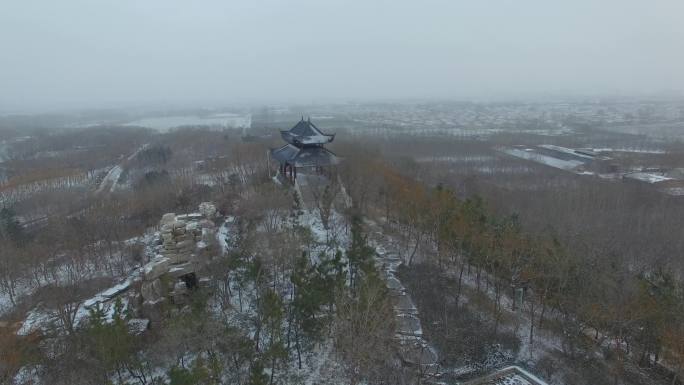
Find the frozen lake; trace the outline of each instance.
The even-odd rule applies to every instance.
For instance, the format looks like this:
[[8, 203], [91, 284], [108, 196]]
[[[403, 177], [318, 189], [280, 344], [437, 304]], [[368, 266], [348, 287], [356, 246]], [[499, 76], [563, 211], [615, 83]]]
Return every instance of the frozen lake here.
[[238, 128], [249, 129], [251, 126], [251, 114], [242, 115], [227, 113], [205, 116], [197, 116], [187, 115], [177, 116], [155, 117], [142, 119], [126, 123], [129, 126], [140, 126], [154, 129], [161, 132], [165, 132], [178, 127], [189, 126], [204, 126], [220, 128]]

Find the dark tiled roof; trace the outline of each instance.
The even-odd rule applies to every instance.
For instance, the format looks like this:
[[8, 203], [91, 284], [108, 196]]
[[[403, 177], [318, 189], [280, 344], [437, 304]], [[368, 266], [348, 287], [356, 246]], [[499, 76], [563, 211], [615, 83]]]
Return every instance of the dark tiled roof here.
[[290, 144], [284, 146], [276, 149], [271, 149], [271, 156], [275, 159], [282, 163], [287, 162], [291, 160], [296, 156], [300, 149]]
[[294, 127], [287, 131], [281, 131], [281, 135], [286, 142], [296, 145], [321, 144], [332, 142], [334, 138], [334, 135], [329, 135], [324, 133], [309, 120], [304, 121], [303, 117]]
[[287, 163], [292, 164], [298, 167], [317, 166], [326, 166], [338, 164], [339, 160], [335, 154], [325, 148], [320, 146], [302, 147], [297, 147], [290, 144], [284, 145], [286, 146], [271, 150], [271, 156], [281, 163]]

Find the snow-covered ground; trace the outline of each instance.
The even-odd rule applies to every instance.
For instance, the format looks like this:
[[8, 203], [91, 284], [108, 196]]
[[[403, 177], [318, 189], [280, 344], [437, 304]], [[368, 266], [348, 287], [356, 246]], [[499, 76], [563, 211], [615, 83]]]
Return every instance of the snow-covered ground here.
[[[79, 326], [83, 325], [84, 321], [89, 317], [90, 309], [99, 306], [105, 313], [107, 321], [111, 321], [114, 314], [114, 307], [113, 299], [119, 294], [129, 288], [134, 278], [132, 277], [118, 284], [99, 293], [85, 301], [79, 304], [74, 320], [74, 325]], [[60, 322], [55, 310], [51, 309], [45, 309], [39, 306], [29, 312], [16, 335], [26, 336], [36, 331], [45, 331], [55, 326], [59, 327]], [[122, 298], [122, 305], [126, 308], [128, 305], [126, 298]], [[136, 273], [136, 277], [140, 275]]]
[[589, 150], [599, 153], [604, 152], [618, 152], [631, 153], [654, 154], [665, 154], [666, 151], [659, 149], [655, 149], [633, 148], [612, 148], [607, 147], [603, 148], [593, 148]]
[[120, 165], [116, 165], [110, 169], [103, 179], [95, 193], [100, 193], [106, 190], [110, 191], [114, 191], [117, 183], [123, 171], [123, 169]]
[[494, 160], [493, 156], [484, 155], [476, 156], [450, 156], [444, 155], [446, 156], [423, 157], [417, 158], [416, 161], [420, 163], [427, 162], [434, 162], [457, 163], [485, 163]]
[[653, 184], [665, 181], [672, 180], [673, 178], [668, 177], [662, 174], [657, 173], [641, 172], [634, 172], [636, 173], [631, 173], [624, 175], [624, 178], [636, 180], [647, 183]]
[[6, 205], [10, 206], [27, 198], [37, 193], [41, 192], [64, 189], [87, 187], [95, 184], [96, 176], [99, 170], [95, 170], [91, 172], [86, 172], [69, 176], [55, 178], [45, 179], [33, 182], [21, 184], [4, 189], [0, 193], [0, 206]]
[[[534, 328], [534, 338], [530, 342], [530, 327], [533, 322], [539, 322], [539, 309], [535, 309], [535, 317], [532, 321], [528, 305], [518, 306], [518, 311], [513, 311], [513, 300], [505, 295], [500, 298], [501, 310], [513, 321], [505, 325], [500, 325], [500, 330], [511, 333], [517, 336], [520, 342], [520, 348], [515, 357], [508, 355], [502, 355], [501, 351], [493, 350], [487, 360], [485, 367], [491, 370], [513, 362], [533, 364], [550, 353], [562, 351], [562, 339], [547, 329]], [[394, 254], [401, 242], [385, 232], [376, 227], [372, 238], [380, 255], [389, 254]], [[475, 367], [471, 364], [463, 367], [449, 368], [443, 368], [444, 373], [455, 375], [472, 375], [482, 371], [484, 367]], [[463, 274], [463, 286], [474, 291], [478, 286], [474, 272], [470, 275]], [[483, 284], [479, 286], [483, 293], [495, 301], [496, 295], [493, 285], [486, 289]], [[522, 370], [535, 380], [518, 383], [522, 385], [546, 384], [543, 381]], [[455, 279], [458, 279], [458, 272], [453, 269], [446, 272]], [[515, 382], [492, 382], [492, 384], [518, 384]], [[490, 279], [486, 273], [482, 273], [482, 280]], [[388, 281], [389, 288], [397, 285]], [[510, 368], [499, 369], [499, 373], [510, 369]], [[417, 255], [415, 260], [420, 260], [421, 256]], [[468, 298], [463, 299], [467, 304]], [[392, 272], [391, 265], [389, 271]]]
[[[106, 190], [110, 192], [114, 192], [118, 187], [119, 181], [124, 170], [124, 166], [125, 162], [116, 165], [109, 169], [109, 170], [102, 180], [100, 184], [96, 190], [96, 193], [100, 193]], [[146, 143], [138, 148], [130, 155], [126, 159], [126, 161], [130, 162], [142, 151], [149, 147], [149, 143]]]
[[[20, 301], [36, 292], [40, 287], [51, 285], [69, 285], [73, 276], [77, 276], [84, 281], [104, 277], [109, 277], [120, 280], [118, 283], [81, 302], [81, 309], [78, 317], [82, 318], [88, 315], [88, 308], [100, 303], [108, 303], [120, 293], [126, 290], [139, 276], [139, 270], [127, 262], [123, 262], [121, 252], [115, 250], [112, 255], [101, 256], [108, 261], [99, 260], [97, 265], [92, 262], [85, 263], [77, 272], [66, 262], [55, 268], [54, 272], [47, 278], [43, 279], [38, 283], [26, 277], [20, 280], [16, 292], [16, 300]], [[53, 309], [45, 309], [40, 304], [26, 314], [24, 329], [28, 332], [37, 328], [47, 327], [50, 322], [55, 319]], [[145, 235], [125, 240], [121, 246], [127, 245], [140, 244], [144, 246], [146, 255], [152, 255], [153, 251], [150, 247], [156, 235], [152, 233], [146, 233]], [[0, 316], [11, 310], [12, 306], [8, 296], [4, 293], [0, 293]], [[110, 269], [104, 268], [107, 264], [117, 266], [113, 270], [117, 273], [112, 277]], [[118, 266], [121, 262], [125, 265]]]
[[403, 262], [399, 249], [399, 244], [386, 234], [382, 230], [375, 222], [367, 220], [366, 223], [369, 228], [369, 244], [375, 248], [377, 254], [376, 265], [380, 271], [392, 296], [394, 304], [395, 320], [397, 327], [395, 337], [398, 342], [400, 355], [404, 361], [419, 365], [425, 369], [425, 374], [432, 375], [443, 371], [439, 366], [439, 358], [436, 349], [423, 338], [423, 331], [419, 312], [410, 295], [402, 283], [395, 275], [397, 269]]
[[552, 167], [568, 171], [572, 171], [585, 163], [578, 160], [565, 160], [537, 153], [532, 149], [525, 149], [509, 148], [507, 149], [503, 149], [502, 152], [519, 158], [532, 161]]
[[[88, 299], [78, 303], [78, 309], [74, 318], [74, 325], [79, 326], [89, 315], [89, 310], [100, 305], [110, 321], [114, 310], [113, 301], [118, 295], [128, 290], [133, 282], [140, 279], [140, 273], [139, 269], [135, 269], [126, 279], [96, 294]], [[54, 324], [59, 324], [57, 315], [55, 309], [47, 309], [40, 305], [29, 311], [21, 327], [17, 332], [18, 335], [27, 335], [38, 330], [46, 330]], [[123, 306], [127, 306], [126, 299], [124, 298]]]
[[533, 169], [529, 167], [515, 166], [480, 166], [476, 167], [466, 169], [468, 170], [472, 170], [482, 174], [525, 174], [532, 173]]
[[483, 378], [468, 382], [464, 385], [541, 385], [548, 385], [547, 383], [522, 368], [515, 366], [510, 366], [497, 371]]
[[586, 154], [578, 153], [576, 150], [569, 148], [553, 145], [545, 144], [541, 144], [543, 145], [539, 145], [539, 147], [547, 149], [564, 153], [572, 155], [578, 157], [591, 160], [592, 159], [594, 159], [594, 157]]
[[236, 241], [235, 231], [233, 231], [235, 222], [235, 217], [231, 216], [227, 216], [223, 224], [219, 227], [216, 233], [217, 240], [219, 244], [222, 255], [233, 249]]
[[684, 196], [684, 187], [672, 187], [668, 188], [665, 188], [661, 190], [663, 192], [669, 195], [674, 196]]
[[[301, 369], [298, 368], [297, 358], [289, 359], [286, 367], [281, 367], [278, 372], [279, 383], [294, 383], [308, 385], [326, 384], [337, 385], [348, 384], [349, 380], [345, 375], [344, 368], [339, 358], [335, 354], [334, 342], [331, 337], [326, 337], [325, 341], [315, 344], [310, 352], [303, 352]], [[255, 294], [255, 289], [252, 283], [243, 283], [240, 288], [238, 272], [232, 271], [229, 279], [233, 294], [229, 299], [230, 307], [216, 303], [210, 306], [216, 316], [224, 318], [226, 322], [244, 331], [249, 338], [255, 338], [256, 332], [255, 325], [248, 321], [254, 317], [256, 309]], [[334, 253], [326, 244], [332, 235], [324, 228], [316, 211], [303, 210], [297, 219], [299, 224], [310, 229], [315, 241], [311, 253], [312, 258], [316, 258], [322, 253]], [[235, 227], [235, 217], [228, 217], [219, 228], [216, 235], [223, 253], [234, 250], [235, 235], [233, 231]], [[288, 283], [281, 283], [278, 289], [286, 302], [290, 296], [291, 288]], [[336, 239], [340, 247], [346, 247], [349, 239], [341, 233]], [[338, 221], [342, 219], [341, 215], [334, 212], [332, 221]], [[342, 228], [338, 226], [337, 231], [343, 233]], [[270, 373], [267, 367], [264, 372]], [[282, 225], [287, 226], [285, 221]]]

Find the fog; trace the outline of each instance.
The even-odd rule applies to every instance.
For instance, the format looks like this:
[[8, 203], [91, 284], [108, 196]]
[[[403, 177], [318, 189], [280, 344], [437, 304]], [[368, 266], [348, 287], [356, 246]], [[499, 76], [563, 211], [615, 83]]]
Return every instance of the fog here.
[[5, 0], [0, 3], [0, 111], [132, 105], [150, 103], [268, 103], [421, 98], [498, 99], [560, 95], [630, 95], [668, 92], [677, 94], [684, 90], [684, 3], [680, 0], [591, 0], [555, 1], [542, 0], [438, 1], [241, 0], [225, 1], [129, 0], [107, 1], [79, 0]]

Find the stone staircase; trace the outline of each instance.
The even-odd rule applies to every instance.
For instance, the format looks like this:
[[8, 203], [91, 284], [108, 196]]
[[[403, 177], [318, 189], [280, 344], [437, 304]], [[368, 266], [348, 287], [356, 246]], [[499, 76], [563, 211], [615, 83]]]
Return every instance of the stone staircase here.
[[426, 380], [439, 378], [441, 371], [438, 354], [435, 349], [424, 339], [419, 312], [410, 295], [396, 275], [396, 270], [403, 262], [396, 247], [377, 224], [369, 221], [369, 242], [377, 251], [376, 265], [383, 277], [390, 292], [394, 306], [396, 329], [395, 337], [399, 347], [399, 355], [405, 364], [418, 368]]

